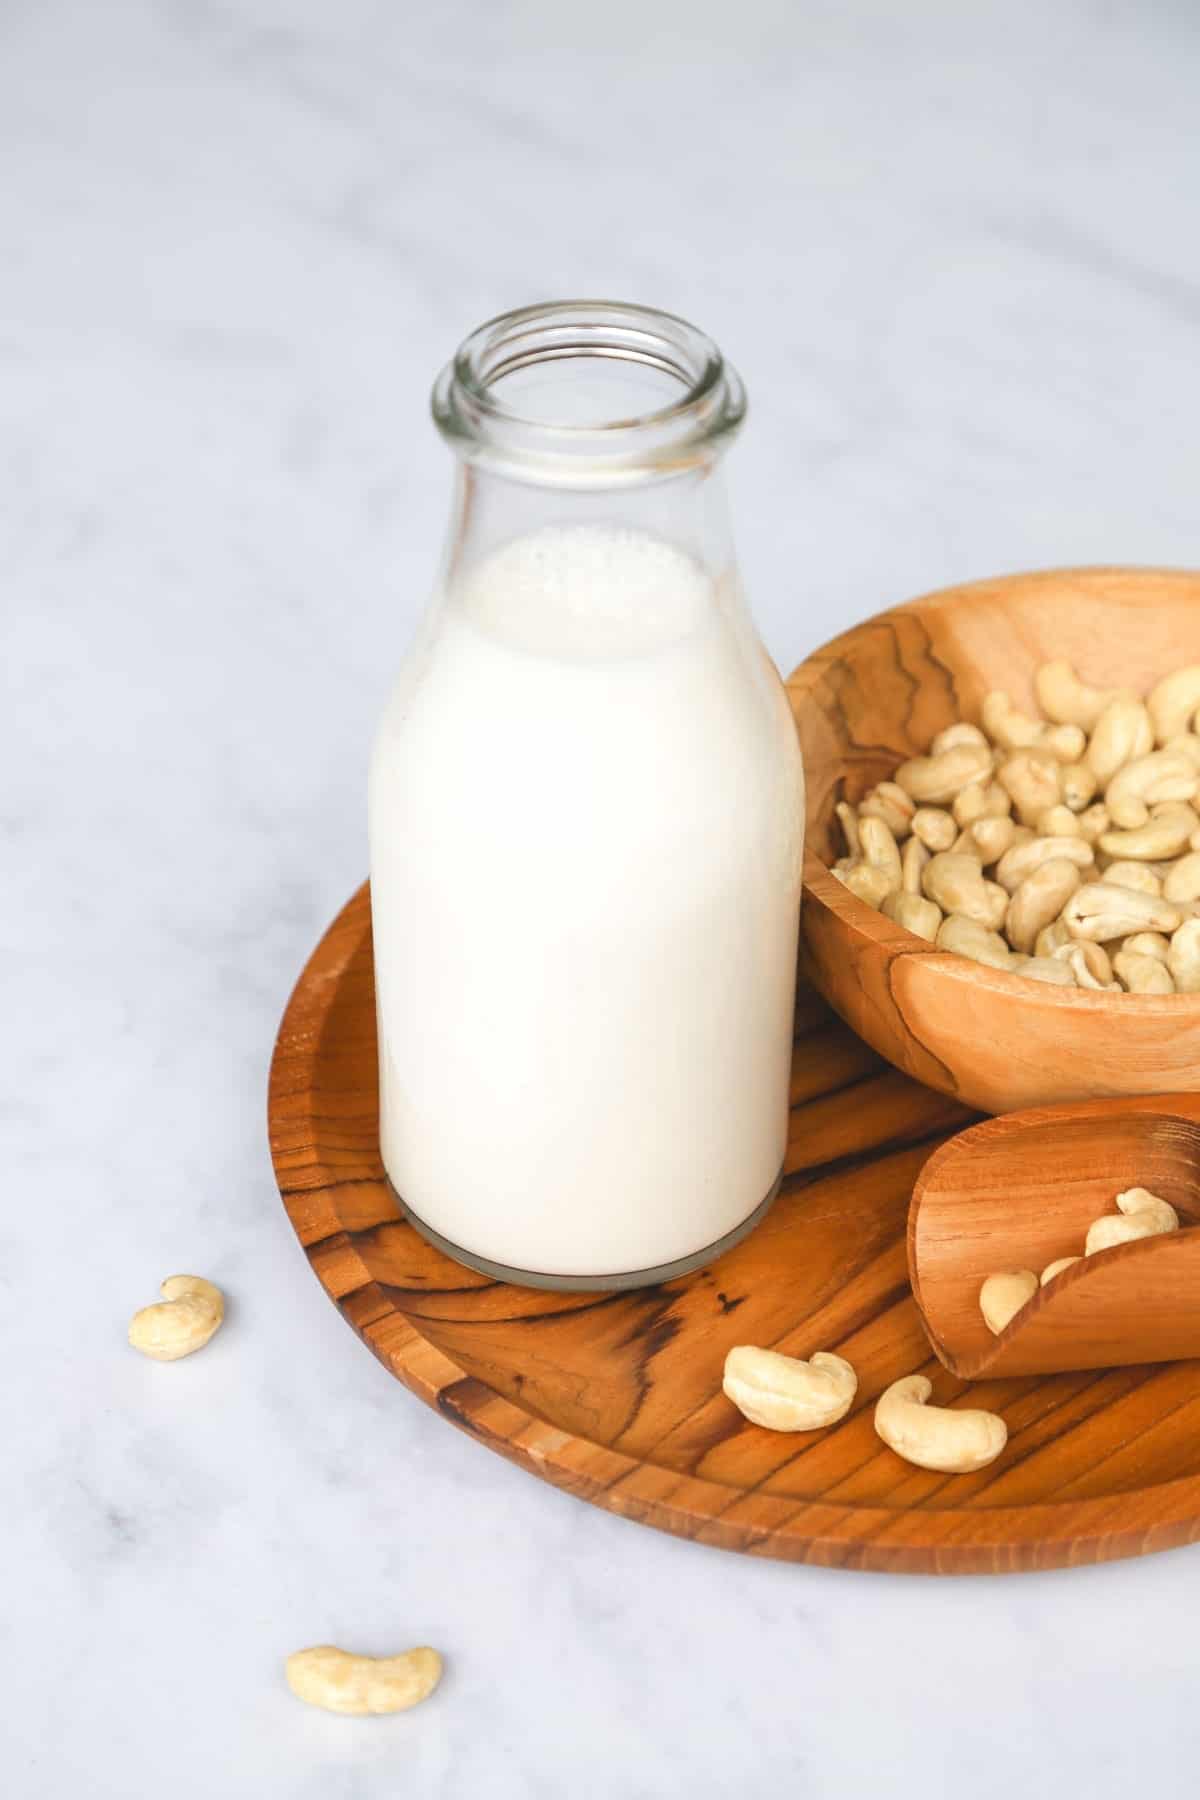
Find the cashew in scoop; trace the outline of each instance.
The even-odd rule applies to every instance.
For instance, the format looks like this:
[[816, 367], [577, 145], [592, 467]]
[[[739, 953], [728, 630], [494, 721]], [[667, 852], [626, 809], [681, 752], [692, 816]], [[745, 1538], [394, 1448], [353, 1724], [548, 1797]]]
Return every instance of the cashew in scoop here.
[[1143, 930], [1173, 932], [1181, 922], [1181, 912], [1155, 896], [1104, 882], [1087, 883], [1073, 894], [1064, 908], [1062, 917], [1072, 937], [1102, 942]]
[[1200, 706], [1200, 665], [1189, 665], [1162, 678], [1150, 692], [1146, 704], [1157, 742], [1164, 744], [1173, 737], [1186, 731], [1190, 721]]
[[937, 756], [912, 758], [902, 764], [895, 774], [895, 782], [917, 803], [949, 804], [970, 782], [990, 782], [992, 767], [991, 751], [984, 745], [962, 743]]
[[164, 1300], [139, 1310], [131, 1320], [128, 1331], [128, 1343], [143, 1354], [159, 1361], [176, 1360], [191, 1354], [207, 1344], [221, 1325], [224, 1315], [224, 1300], [220, 1289], [206, 1279], [191, 1275], [176, 1275], [165, 1279], [159, 1288]]
[[1057, 956], [1060, 951], [1075, 944], [1061, 916], [1038, 933], [1034, 948], [1037, 958], [1047, 959]]
[[985, 1323], [993, 1334], [1000, 1334], [1037, 1290], [1039, 1284], [1037, 1274], [1029, 1269], [994, 1273], [983, 1282], [979, 1298], [980, 1307]]
[[874, 1415], [875, 1432], [897, 1454], [917, 1466], [936, 1471], [955, 1473], [979, 1470], [997, 1459], [1007, 1441], [1007, 1428], [1001, 1417], [978, 1409], [964, 1410], [927, 1406], [933, 1383], [923, 1375], [910, 1375], [892, 1384], [879, 1398]]
[[1193, 918], [1186, 921], [1173, 933], [1167, 953], [1167, 965], [1174, 981], [1177, 993], [1200, 993], [1200, 919]]
[[1038, 865], [1018, 886], [1012, 896], [1005, 922], [1006, 936], [1015, 950], [1026, 953], [1032, 952], [1038, 933], [1058, 918], [1067, 901], [1081, 884], [1080, 870], [1075, 863], [1063, 858], [1052, 858]]
[[1093, 688], [1081, 681], [1070, 663], [1063, 658], [1042, 665], [1036, 672], [1034, 682], [1038, 702], [1048, 718], [1059, 723], [1075, 724], [1090, 732], [1105, 708], [1115, 696], [1112, 691]]
[[754, 1423], [776, 1431], [811, 1431], [835, 1423], [849, 1411], [857, 1390], [857, 1376], [851, 1364], [833, 1353], [817, 1352], [805, 1361], [753, 1346], [736, 1346], [726, 1354], [722, 1390], [744, 1416]]
[[1101, 786], [1105, 786], [1125, 763], [1147, 754], [1153, 748], [1154, 736], [1149, 714], [1144, 704], [1131, 696], [1116, 696], [1106, 707], [1096, 722], [1085, 758]]
[[1086, 735], [1082, 729], [1071, 723], [1044, 727], [1037, 741], [1037, 748], [1050, 754], [1062, 764], [1073, 767], [1077, 766], [1084, 753], [1087, 743]]
[[1039, 1286], [1047, 1286], [1053, 1279], [1067, 1268], [1081, 1261], [1081, 1257], [1077, 1255], [1070, 1255], [1052, 1261], [1041, 1273]]
[[285, 1662], [286, 1679], [293, 1693], [308, 1704], [343, 1715], [379, 1715], [406, 1710], [429, 1698], [441, 1679], [443, 1664], [438, 1652], [428, 1647], [419, 1647], [386, 1659], [352, 1654], [335, 1646], [321, 1645], [295, 1652]]
[[1084, 1255], [1090, 1255], [1117, 1244], [1174, 1231], [1178, 1228], [1178, 1214], [1169, 1203], [1144, 1188], [1136, 1187], [1116, 1195], [1117, 1215], [1104, 1215], [1093, 1223], [1087, 1234]]
[[905, 889], [890, 892], [881, 904], [881, 912], [908, 931], [931, 942], [935, 941], [942, 918], [942, 913], [936, 904], [917, 893]]
[[1085, 762], [1080, 761], [1063, 767], [1060, 776], [1060, 786], [1063, 804], [1075, 814], [1080, 814], [1090, 807], [1099, 785], [1094, 772]]

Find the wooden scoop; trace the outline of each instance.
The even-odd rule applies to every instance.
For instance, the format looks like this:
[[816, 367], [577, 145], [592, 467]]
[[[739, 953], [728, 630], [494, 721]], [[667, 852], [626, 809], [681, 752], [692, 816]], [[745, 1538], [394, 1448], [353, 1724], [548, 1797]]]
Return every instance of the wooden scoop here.
[[[912, 1287], [933, 1349], [942, 1363], [961, 1379], [1023, 1375], [1200, 1357], [1200, 1096], [1167, 1095], [1061, 1105], [1012, 1113], [969, 1128], [938, 1150], [924, 1166], [914, 1189], [908, 1223], [908, 1260]], [[1119, 1245], [1079, 1261], [1037, 1292], [998, 1337], [989, 1330], [980, 1311], [979, 1290], [987, 1275], [1011, 1269], [1042, 1270], [1057, 1258], [1082, 1254], [1088, 1228], [1101, 1214], [1114, 1213], [1116, 1193], [1139, 1185], [1169, 1201], [1179, 1214], [1180, 1230]]]

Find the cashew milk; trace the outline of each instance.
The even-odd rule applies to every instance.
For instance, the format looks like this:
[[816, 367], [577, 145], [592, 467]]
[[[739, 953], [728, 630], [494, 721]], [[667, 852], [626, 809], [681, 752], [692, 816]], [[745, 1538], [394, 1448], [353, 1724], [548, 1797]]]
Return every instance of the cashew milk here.
[[382, 1156], [392, 1183], [417, 1220], [473, 1256], [545, 1275], [602, 1276], [663, 1266], [739, 1228], [773, 1189], [784, 1157], [798, 918], [803, 783], [794, 729], [780, 681], [760, 648], [731, 577], [727, 590], [679, 548], [634, 529], [567, 524], [517, 537], [455, 576], [404, 667], [375, 742], [370, 793], [373, 923], [380, 1034]]

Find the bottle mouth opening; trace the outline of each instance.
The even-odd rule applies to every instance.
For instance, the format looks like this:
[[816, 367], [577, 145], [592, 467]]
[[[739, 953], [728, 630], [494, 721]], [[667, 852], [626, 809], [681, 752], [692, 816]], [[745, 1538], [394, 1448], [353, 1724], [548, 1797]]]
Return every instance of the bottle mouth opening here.
[[473, 331], [438, 378], [431, 401], [436, 424], [458, 454], [467, 460], [488, 463], [518, 476], [577, 485], [653, 479], [712, 461], [741, 422], [746, 408], [743, 385], [711, 339], [684, 320], [655, 309], [600, 301], [573, 301], [532, 306], [501, 315]]

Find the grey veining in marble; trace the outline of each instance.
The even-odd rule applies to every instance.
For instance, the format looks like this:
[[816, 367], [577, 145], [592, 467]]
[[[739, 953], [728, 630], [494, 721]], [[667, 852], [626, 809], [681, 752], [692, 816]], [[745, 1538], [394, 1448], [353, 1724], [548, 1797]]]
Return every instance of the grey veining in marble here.
[[[4, 1204], [0, 1209], [1, 1786], [15, 1800], [242, 1797], [639, 1800], [957, 1795], [1191, 1793], [1200, 1752], [1193, 1629], [1199, 1553], [1010, 1583], [854, 1577], [745, 1561], [663, 1538], [571, 1501], [486, 1454], [407, 1397], [356, 1343], [312, 1281], [278, 1208], [264, 1144], [264, 1075], [276, 1020], [304, 953], [364, 870], [363, 777], [371, 721], [431, 581], [448, 491], [448, 464], [425, 419], [429, 379], [462, 331], [509, 304], [588, 291], [651, 301], [697, 318], [737, 360], [752, 393], [751, 423], [730, 464], [744, 570], [766, 638], [781, 664], [878, 605], [957, 578], [1059, 562], [1198, 562], [1200, 12], [1183, 0], [960, 5], [941, 0], [713, 4], [341, 0], [9, 0], [0, 7], [0, 546]], [[361, 1724], [306, 1712], [282, 1685], [283, 1654], [323, 1638], [384, 1650], [430, 1640], [449, 1658], [444, 1690], [416, 1715]], [[209, 1273], [231, 1294], [229, 1325], [203, 1357], [167, 1368], [126, 1350], [124, 1321], [174, 1269]]]

